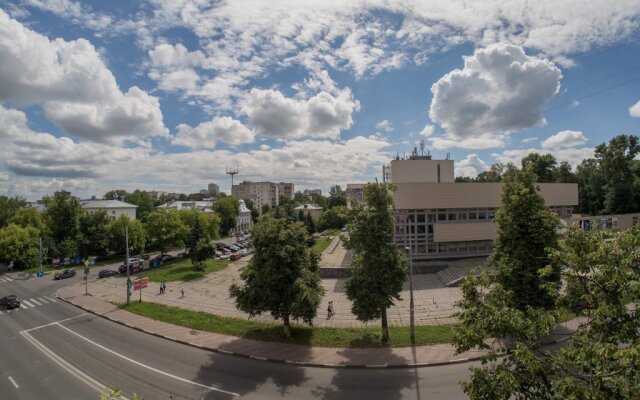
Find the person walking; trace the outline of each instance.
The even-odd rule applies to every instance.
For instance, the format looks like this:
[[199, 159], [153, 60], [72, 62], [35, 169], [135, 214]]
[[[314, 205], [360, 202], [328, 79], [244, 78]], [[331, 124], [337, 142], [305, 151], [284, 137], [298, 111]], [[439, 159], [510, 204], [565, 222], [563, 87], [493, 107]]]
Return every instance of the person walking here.
[[185, 297], [184, 290], [185, 289], [181, 288], [181, 298], [184, 298]]
[[329, 301], [327, 310], [328, 314], [327, 315], [327, 319], [330, 319], [334, 314], [334, 312], [333, 301]]
[[159, 286], [159, 293], [160, 295], [163, 294], [163, 282], [161, 282]]

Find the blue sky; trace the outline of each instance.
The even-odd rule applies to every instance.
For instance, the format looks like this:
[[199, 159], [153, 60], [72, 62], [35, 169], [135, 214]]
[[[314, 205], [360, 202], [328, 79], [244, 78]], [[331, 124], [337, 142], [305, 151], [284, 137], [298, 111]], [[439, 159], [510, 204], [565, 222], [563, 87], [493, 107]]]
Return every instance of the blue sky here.
[[226, 165], [238, 165], [239, 179], [295, 182], [298, 190], [372, 180], [380, 175], [380, 167], [397, 153], [408, 153], [421, 139], [434, 157], [455, 159], [457, 175], [474, 176], [496, 162], [516, 162], [531, 151], [550, 153], [574, 166], [593, 154], [593, 147], [621, 133], [639, 135], [640, 109], [640, 4], [636, 1], [553, 2], [432, 0], [428, 1], [195, 1], [116, 1], [26, 0], [0, 2], [0, 194], [23, 196], [32, 200], [62, 188], [82, 197], [100, 195], [114, 188], [195, 192], [214, 182], [229, 191]]

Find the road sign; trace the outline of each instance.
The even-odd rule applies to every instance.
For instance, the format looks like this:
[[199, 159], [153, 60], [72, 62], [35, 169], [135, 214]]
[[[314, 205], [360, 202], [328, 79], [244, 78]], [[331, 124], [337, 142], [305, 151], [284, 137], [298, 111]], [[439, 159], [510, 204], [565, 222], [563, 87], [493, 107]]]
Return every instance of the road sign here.
[[135, 290], [139, 290], [143, 288], [147, 288], [148, 286], [148, 277], [144, 277], [146, 278], [136, 279], [133, 283], [133, 289]]

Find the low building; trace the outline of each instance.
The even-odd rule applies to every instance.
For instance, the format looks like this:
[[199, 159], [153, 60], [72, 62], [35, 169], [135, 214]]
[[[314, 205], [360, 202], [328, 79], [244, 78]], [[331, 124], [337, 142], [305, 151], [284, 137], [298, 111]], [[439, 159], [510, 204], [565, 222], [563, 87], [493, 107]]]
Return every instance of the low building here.
[[352, 184], [347, 184], [345, 195], [347, 203], [347, 208], [351, 208], [353, 202], [358, 202], [360, 203], [364, 201], [364, 186], [367, 184], [361, 183], [354, 183]]
[[245, 231], [250, 230], [253, 224], [252, 223], [251, 214], [251, 210], [246, 207], [244, 200], [240, 199], [239, 202], [239, 214], [237, 218], [236, 231], [237, 232]]
[[306, 215], [310, 215], [314, 222], [318, 221], [322, 212], [323, 208], [316, 204], [304, 204], [294, 208], [296, 215], [301, 211], [302, 211], [306, 218]]
[[633, 213], [631, 214], [603, 215], [594, 216], [574, 215], [569, 222], [571, 224], [576, 224], [581, 228], [588, 231], [599, 230], [622, 231], [630, 228], [638, 224], [640, 220], [640, 213]]
[[137, 206], [117, 200], [83, 200], [79, 202], [85, 210], [90, 213], [94, 213], [100, 211], [105, 211], [109, 217], [115, 220], [122, 215], [126, 215], [130, 220], [136, 219], [136, 212]]
[[190, 209], [195, 209], [204, 212], [213, 212], [213, 201], [171, 201], [158, 206], [157, 208], [166, 209], [175, 209], [179, 210]]
[[[404, 160], [394, 160], [383, 169], [384, 182], [392, 183], [396, 188], [393, 194], [395, 206], [395, 242], [404, 247], [410, 247], [413, 258], [420, 260], [485, 256], [491, 254], [498, 227], [493, 221], [497, 211], [501, 204], [502, 183], [454, 183], [453, 160], [432, 160], [428, 157], [413, 156]], [[544, 198], [545, 204], [563, 220], [568, 221], [573, 217], [573, 207], [578, 205], [578, 191], [577, 184], [567, 183], [539, 183], [540, 195]]]

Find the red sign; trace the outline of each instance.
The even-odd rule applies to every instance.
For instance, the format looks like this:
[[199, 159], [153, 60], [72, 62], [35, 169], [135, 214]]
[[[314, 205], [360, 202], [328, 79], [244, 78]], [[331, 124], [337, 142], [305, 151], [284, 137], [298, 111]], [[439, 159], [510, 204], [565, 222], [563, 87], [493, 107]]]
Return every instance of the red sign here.
[[146, 278], [136, 279], [133, 283], [133, 289], [135, 290], [139, 290], [143, 288], [147, 288], [148, 286], [148, 277], [144, 277]]

